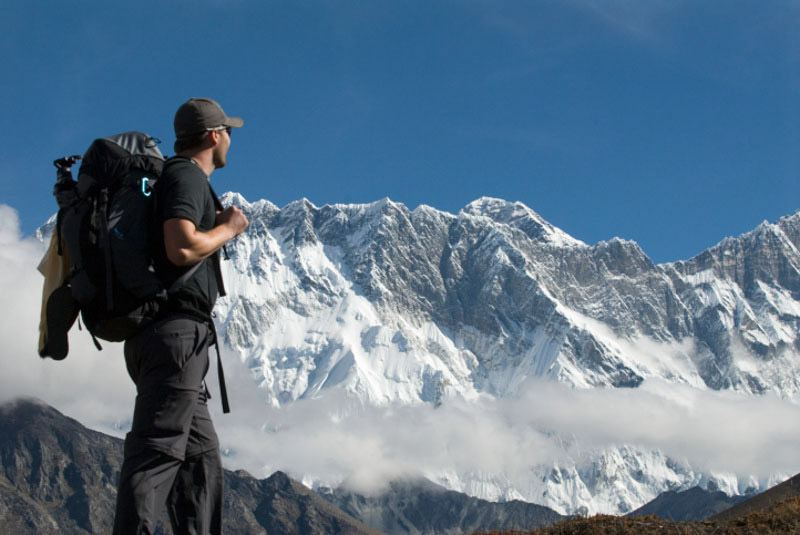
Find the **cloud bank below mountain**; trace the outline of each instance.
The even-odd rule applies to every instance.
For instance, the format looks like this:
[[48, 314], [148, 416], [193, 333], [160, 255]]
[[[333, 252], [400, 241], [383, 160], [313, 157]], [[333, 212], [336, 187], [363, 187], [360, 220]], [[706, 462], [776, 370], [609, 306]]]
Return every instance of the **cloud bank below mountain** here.
[[357, 406], [342, 395], [330, 394], [321, 399], [301, 400], [279, 409], [250, 404], [236, 409], [232, 419], [216, 419], [234, 462], [265, 473], [280, 469], [330, 485], [345, 479], [361, 491], [377, 490], [385, 480], [405, 474], [445, 475], [449, 472], [497, 475], [520, 484], [534, 466], [587, 462], [602, 450], [624, 445], [652, 449], [703, 472], [732, 473], [744, 478], [755, 476], [766, 484], [777, 472], [788, 476], [800, 470], [796, 453], [800, 443], [800, 407], [771, 395], [757, 397], [648, 380], [638, 389], [576, 389], [550, 382], [529, 382], [520, 398], [499, 400], [487, 398], [476, 402], [450, 401], [436, 408], [426, 405]]

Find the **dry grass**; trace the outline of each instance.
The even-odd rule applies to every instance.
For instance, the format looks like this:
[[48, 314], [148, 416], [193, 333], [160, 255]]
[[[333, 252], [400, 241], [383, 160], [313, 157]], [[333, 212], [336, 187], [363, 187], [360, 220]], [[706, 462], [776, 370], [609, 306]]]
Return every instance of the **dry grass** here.
[[670, 521], [654, 516], [629, 518], [604, 515], [599, 515], [588, 518], [576, 518], [563, 521], [555, 525], [527, 532], [515, 531], [493, 531], [475, 535], [628, 535], [651, 534], [696, 535], [753, 535], [800, 534], [800, 497], [794, 497], [777, 504], [765, 511], [758, 511], [738, 519], [721, 521], [681, 522]]

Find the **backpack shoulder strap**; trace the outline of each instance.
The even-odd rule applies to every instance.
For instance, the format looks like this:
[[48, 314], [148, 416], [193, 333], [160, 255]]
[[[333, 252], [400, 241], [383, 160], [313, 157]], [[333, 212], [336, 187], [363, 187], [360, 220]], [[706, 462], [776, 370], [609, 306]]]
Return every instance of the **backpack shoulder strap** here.
[[[212, 258], [219, 294], [222, 297], [227, 296], [221, 270], [219, 250], [212, 257]], [[209, 189], [215, 204], [215, 208], [220, 211], [225, 210], [209, 181]], [[226, 260], [229, 259], [226, 247], [224, 244], [222, 248]]]

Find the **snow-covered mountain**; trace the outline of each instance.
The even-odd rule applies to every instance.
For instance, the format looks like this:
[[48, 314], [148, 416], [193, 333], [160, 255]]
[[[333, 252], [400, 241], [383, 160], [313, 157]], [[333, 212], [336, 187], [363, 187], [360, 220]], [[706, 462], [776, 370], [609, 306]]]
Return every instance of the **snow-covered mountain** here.
[[[386, 199], [369, 205], [337, 205], [318, 208], [303, 199], [280, 210], [266, 201], [248, 205], [240, 196], [228, 195], [225, 200], [239, 204], [253, 221], [245, 236], [228, 247], [232, 262], [227, 263], [230, 298], [221, 302], [222, 321], [229, 344], [263, 366], [263, 386], [270, 402], [277, 404], [319, 394], [323, 389], [344, 388], [375, 404], [388, 401], [435, 402], [445, 396], [510, 395], [528, 377], [546, 377], [579, 387], [602, 386], [631, 387], [650, 377], [757, 393], [773, 391], [792, 398], [798, 394], [800, 293], [800, 213], [726, 241], [689, 261], [655, 266], [635, 243], [616, 239], [590, 247], [555, 228], [522, 204], [484, 198], [474, 202], [454, 216], [423, 205], [414, 211]], [[627, 354], [624, 345], [643, 339], [686, 349], [670, 356]]]
[[[412, 211], [387, 199], [366, 205], [332, 205], [317, 207], [303, 199], [280, 209], [266, 201], [249, 203], [237, 194], [225, 194], [223, 203], [240, 205], [252, 223], [228, 248], [230, 261], [224, 263], [229, 295], [216, 305], [220, 332], [253, 374], [269, 407], [281, 407], [342, 392], [364, 406], [411, 405], [439, 406], [450, 400], [512, 399], [523, 395], [531, 380], [544, 379], [580, 389], [635, 388], [650, 379], [710, 391], [729, 390], [755, 396], [770, 393], [796, 402], [800, 383], [800, 212], [723, 242], [691, 260], [656, 266], [635, 243], [616, 238], [590, 246], [554, 227], [523, 204], [483, 197], [454, 215], [423, 205]], [[732, 493], [758, 489], [763, 484], [748, 478], [707, 474], [655, 450], [634, 445], [601, 449], [573, 463], [531, 467], [530, 474], [511, 483], [495, 474], [465, 474], [446, 470], [429, 476], [454, 489], [489, 499], [522, 498], [566, 512], [628, 512], [665, 491], [705, 484]]]

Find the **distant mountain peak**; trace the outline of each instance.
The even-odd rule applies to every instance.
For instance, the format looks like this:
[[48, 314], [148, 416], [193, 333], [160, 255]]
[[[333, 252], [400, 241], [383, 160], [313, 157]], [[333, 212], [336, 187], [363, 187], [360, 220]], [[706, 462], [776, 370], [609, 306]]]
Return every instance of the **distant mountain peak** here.
[[587, 246], [583, 242], [574, 238], [565, 232], [546, 221], [538, 214], [521, 202], [511, 202], [491, 197], [482, 197], [466, 205], [461, 212], [465, 214], [488, 217], [495, 222], [505, 224], [523, 231], [533, 240], [561, 247], [578, 246]]
[[249, 205], [248, 201], [246, 200], [244, 196], [237, 192], [232, 192], [228, 191], [223, 193], [220, 197], [220, 201], [226, 206], [234, 205], [241, 208], [241, 207]]

